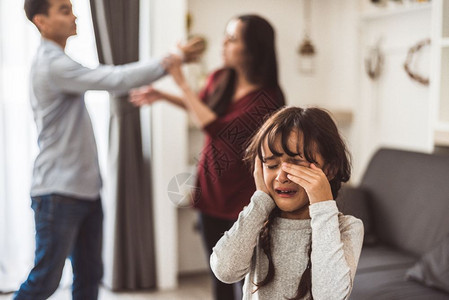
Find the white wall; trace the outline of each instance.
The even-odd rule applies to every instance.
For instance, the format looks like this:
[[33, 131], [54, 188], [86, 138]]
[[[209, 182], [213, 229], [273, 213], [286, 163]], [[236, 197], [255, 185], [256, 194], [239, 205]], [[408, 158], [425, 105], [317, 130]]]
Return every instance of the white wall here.
[[[277, 47], [281, 84], [287, 97], [287, 104], [304, 106], [317, 105], [333, 110], [349, 110], [353, 112], [354, 118], [352, 125], [340, 128], [348, 143], [349, 148], [353, 155], [353, 173], [352, 182], [357, 183], [362, 175], [368, 161], [376, 149], [382, 146], [430, 152], [432, 148], [431, 126], [431, 110], [428, 88], [410, 80], [402, 68], [408, 49], [421, 39], [430, 36], [430, 9], [418, 10], [402, 14], [392, 14], [386, 17], [363, 19], [362, 9], [371, 5], [369, 0], [348, 0], [340, 1], [322, 0], [312, 1], [312, 16], [311, 37], [317, 51], [316, 72], [312, 75], [303, 75], [298, 70], [298, 57], [296, 50], [302, 38], [304, 24], [303, 20], [302, 1], [296, 0], [272, 1], [274, 0], [219, 1], [188, 0], [188, 7], [193, 17], [192, 34], [203, 34], [208, 40], [208, 50], [204, 59], [209, 71], [221, 66], [221, 46], [225, 25], [233, 16], [249, 13], [257, 13], [268, 19], [275, 28], [277, 35]], [[363, 68], [363, 60], [366, 53], [367, 45], [372, 45], [380, 36], [384, 36], [384, 45], [386, 58], [384, 71], [379, 81], [373, 82], [369, 80]], [[422, 74], [430, 74], [430, 59], [428, 49], [424, 49], [418, 71]]]
[[[371, 17], [362, 17], [360, 25], [360, 51], [363, 58], [366, 54], [368, 47], [375, 44], [378, 39], [382, 38], [381, 48], [385, 58], [384, 68], [379, 79], [375, 81], [369, 80], [361, 66], [360, 87], [360, 97], [356, 110], [358, 117], [356, 121], [358, 146], [356, 152], [362, 171], [375, 150], [380, 147], [388, 147], [428, 152], [432, 151], [433, 145], [431, 111], [432, 105], [428, 87], [410, 79], [404, 70], [403, 65], [406, 59], [408, 50], [418, 42], [430, 37], [431, 27], [431, 9], [429, 8], [405, 13]], [[419, 59], [413, 66], [414, 70], [425, 76], [430, 76], [430, 48], [426, 47], [420, 52]], [[364, 61], [360, 59], [360, 67]]]
[[[193, 18], [191, 33], [204, 35], [209, 43], [205, 59], [209, 71], [221, 66], [221, 49], [224, 30], [227, 23], [232, 17], [242, 14], [256, 13], [269, 20], [275, 29], [277, 36], [277, 51], [280, 74], [280, 80], [289, 104], [298, 105], [318, 105], [338, 107], [352, 107], [354, 98], [352, 82], [355, 78], [355, 64], [352, 53], [356, 42], [356, 29], [353, 25], [351, 8], [358, 2], [354, 0], [336, 1], [324, 0], [312, 2], [312, 14], [311, 37], [318, 53], [316, 73], [312, 76], [301, 74], [298, 68], [298, 58], [297, 49], [303, 37], [304, 23], [302, 2], [297, 0], [285, 0], [281, 1], [265, 0], [248, 0], [244, 1], [234, 0], [224, 1], [212, 0], [208, 1], [198, 0], [188, 0], [188, 6]], [[346, 33], [341, 34], [342, 30]]]
[[[276, 42], [278, 59], [280, 83], [286, 96], [287, 104], [302, 106], [320, 106], [331, 110], [346, 110], [353, 111], [358, 99], [357, 85], [358, 79], [358, 24], [359, 0], [334, 1], [330, 0], [312, 0], [311, 37], [317, 52], [315, 73], [311, 75], [300, 73], [298, 68], [299, 58], [297, 52], [298, 47], [302, 40], [304, 31], [304, 21], [303, 2], [299, 0], [284, 0], [280, 1], [266, 0], [247, 0], [243, 1], [235, 0], [224, 1], [212, 0], [207, 1], [199, 0], [188, 0], [188, 8], [193, 18], [191, 33], [204, 35], [208, 42], [208, 47], [204, 61], [209, 72], [221, 66], [221, 50], [224, 31], [226, 24], [232, 17], [242, 14], [256, 13], [268, 19], [275, 29], [277, 36]], [[340, 128], [348, 143], [351, 150], [356, 148], [355, 133], [352, 125]], [[358, 168], [357, 162], [353, 168]]]

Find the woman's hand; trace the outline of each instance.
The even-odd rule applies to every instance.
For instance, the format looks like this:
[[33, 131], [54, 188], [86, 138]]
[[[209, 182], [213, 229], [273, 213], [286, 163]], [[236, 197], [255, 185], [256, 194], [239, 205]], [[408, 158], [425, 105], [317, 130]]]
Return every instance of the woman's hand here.
[[255, 182], [256, 188], [257, 190], [262, 191], [269, 195], [268, 189], [264, 181], [263, 173], [263, 169], [262, 162], [258, 156], [256, 155], [253, 174]]
[[182, 44], [180, 42], [177, 46], [180, 51], [182, 51], [184, 57], [184, 61], [187, 62], [193, 62], [198, 60], [204, 52], [206, 45], [205, 39], [201, 37], [195, 37], [190, 39], [186, 42]]
[[167, 57], [163, 59], [163, 65], [168, 73], [172, 76], [173, 79], [180, 88], [182, 88], [186, 86], [186, 81], [183, 73], [181, 68], [182, 64], [182, 61], [178, 56], [172, 55]]
[[162, 93], [158, 90], [154, 89], [151, 85], [147, 85], [130, 91], [128, 100], [134, 105], [139, 107], [148, 104], [152, 104], [157, 101], [162, 99], [163, 97]]
[[315, 164], [311, 163], [309, 167], [287, 163], [283, 163], [282, 168], [287, 174], [288, 179], [304, 188], [308, 195], [310, 204], [333, 199], [330, 184], [325, 173], [319, 168]]

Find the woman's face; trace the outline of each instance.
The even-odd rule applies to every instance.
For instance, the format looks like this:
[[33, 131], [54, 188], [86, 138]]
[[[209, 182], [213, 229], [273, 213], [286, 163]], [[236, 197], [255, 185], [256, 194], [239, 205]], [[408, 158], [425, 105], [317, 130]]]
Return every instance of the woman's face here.
[[[264, 181], [269, 193], [274, 200], [277, 206], [281, 211], [281, 217], [292, 219], [305, 219], [310, 218], [309, 213], [309, 198], [304, 188], [288, 179], [287, 174], [281, 167], [282, 163], [286, 162], [306, 167], [310, 167], [311, 162], [309, 162], [305, 159], [304, 152], [292, 157], [286, 154], [282, 148], [281, 137], [277, 136], [275, 140], [275, 151], [282, 154], [281, 156], [275, 156], [269, 149], [267, 140], [265, 140], [262, 146], [263, 164], [263, 171]], [[299, 145], [300, 152], [303, 152], [303, 137], [302, 133], [292, 132], [288, 138], [287, 146], [290, 151], [296, 152], [297, 145]], [[322, 157], [317, 151], [315, 154], [316, 166], [322, 169], [324, 162]]]
[[229, 22], [227, 26], [223, 43], [223, 58], [225, 67], [238, 68], [242, 66], [245, 58], [244, 51], [244, 43], [242, 35], [243, 26], [244, 26], [243, 22], [237, 19], [234, 19]]

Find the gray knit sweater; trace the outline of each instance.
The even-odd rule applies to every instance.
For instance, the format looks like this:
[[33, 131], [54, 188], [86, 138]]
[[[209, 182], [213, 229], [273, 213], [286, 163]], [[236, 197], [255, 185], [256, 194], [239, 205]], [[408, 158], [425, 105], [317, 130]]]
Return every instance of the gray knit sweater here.
[[311, 259], [312, 263], [312, 292], [314, 300], [347, 299], [351, 291], [363, 240], [363, 225], [360, 220], [352, 216], [345, 216], [338, 212], [335, 201], [331, 200], [317, 203], [310, 205], [310, 220], [297, 220], [278, 218], [273, 223], [271, 234], [272, 255], [275, 271], [275, 275], [272, 282], [253, 293], [256, 287], [252, 282], [260, 282], [265, 278], [268, 268], [268, 259], [258, 243], [259, 233], [270, 212], [274, 209], [275, 204], [272, 198], [264, 192], [256, 191], [252, 197], [249, 205], [243, 210], [230, 230], [226, 232], [213, 249], [210, 259], [212, 269], [217, 278], [226, 283], [233, 283], [245, 278], [243, 290], [243, 299], [273, 300], [295, 297], [298, 287], [300, 278], [306, 267], [308, 260], [308, 249], [312, 243]]

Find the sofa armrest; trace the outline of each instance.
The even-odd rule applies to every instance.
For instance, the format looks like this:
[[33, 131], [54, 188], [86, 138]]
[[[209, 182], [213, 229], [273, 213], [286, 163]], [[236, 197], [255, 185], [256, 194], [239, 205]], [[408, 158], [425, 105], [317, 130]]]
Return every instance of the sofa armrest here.
[[351, 215], [360, 219], [361, 219], [364, 225], [364, 245], [372, 245], [376, 243], [377, 239], [374, 234], [372, 211], [370, 207], [370, 201], [371, 197], [368, 191], [364, 189], [348, 185], [344, 185], [341, 189], [337, 198], [336, 201], [339, 211], [346, 215]]

